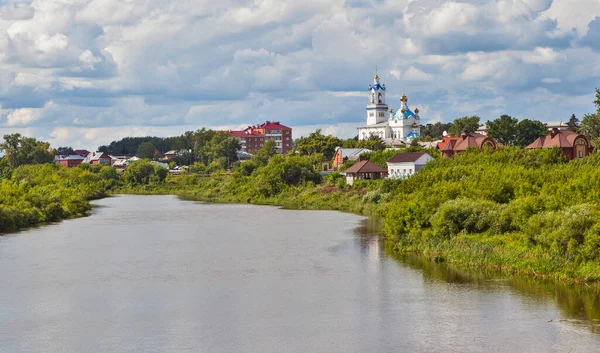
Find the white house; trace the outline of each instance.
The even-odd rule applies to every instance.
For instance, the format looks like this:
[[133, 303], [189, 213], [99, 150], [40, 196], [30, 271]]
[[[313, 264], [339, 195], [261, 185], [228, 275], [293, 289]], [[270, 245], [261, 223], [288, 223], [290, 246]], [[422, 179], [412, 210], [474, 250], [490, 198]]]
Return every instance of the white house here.
[[405, 153], [398, 153], [387, 161], [388, 173], [388, 178], [406, 178], [420, 171], [427, 162], [433, 160], [433, 157], [424, 152], [407, 152]]

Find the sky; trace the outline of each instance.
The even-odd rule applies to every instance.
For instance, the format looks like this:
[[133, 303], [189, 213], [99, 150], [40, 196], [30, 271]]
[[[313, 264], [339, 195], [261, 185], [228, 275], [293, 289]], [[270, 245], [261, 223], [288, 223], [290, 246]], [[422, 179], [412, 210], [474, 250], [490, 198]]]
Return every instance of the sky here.
[[216, 0], [36, 0], [22, 1], [0, 0], [0, 135], [17, 132], [51, 142], [55, 146], [92, 149], [125, 136], [172, 136], [200, 128], [233, 129], [274, 119], [294, 129], [294, 138], [319, 128], [343, 138], [356, 136], [356, 127], [366, 122], [367, 89], [377, 69], [386, 88], [389, 107], [397, 110], [401, 94], [407, 94], [410, 106], [419, 108], [422, 122], [448, 122], [465, 115], [480, 115], [485, 122], [502, 114], [545, 121], [567, 120], [571, 116], [594, 112], [594, 88], [600, 85], [600, 0]]

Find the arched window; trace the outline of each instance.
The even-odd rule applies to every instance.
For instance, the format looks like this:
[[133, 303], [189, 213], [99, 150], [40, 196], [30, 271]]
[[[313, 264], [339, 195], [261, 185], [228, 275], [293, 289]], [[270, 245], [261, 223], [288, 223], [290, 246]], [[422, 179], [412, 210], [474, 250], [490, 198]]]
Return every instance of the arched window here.
[[382, 93], [379, 93], [378, 96], [378, 103], [382, 103]]

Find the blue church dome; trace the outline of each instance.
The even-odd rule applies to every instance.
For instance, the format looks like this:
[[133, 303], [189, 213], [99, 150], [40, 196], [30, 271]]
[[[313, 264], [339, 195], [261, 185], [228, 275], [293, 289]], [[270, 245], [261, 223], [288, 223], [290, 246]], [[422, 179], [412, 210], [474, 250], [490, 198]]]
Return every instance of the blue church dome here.
[[419, 134], [414, 132], [412, 132], [408, 134], [407, 137], [408, 138], [415, 138], [419, 137]]
[[402, 110], [396, 112], [393, 114], [393, 118], [401, 119], [400, 118], [408, 119], [411, 117], [413, 117], [418, 118], [415, 113], [414, 113], [409, 109], [404, 109], [404, 112], [400, 111]]
[[373, 89], [377, 90], [381, 90], [385, 91], [386, 89], [386, 87], [378, 83], [377, 84], [371, 85], [369, 85], [369, 91], [371, 91]]

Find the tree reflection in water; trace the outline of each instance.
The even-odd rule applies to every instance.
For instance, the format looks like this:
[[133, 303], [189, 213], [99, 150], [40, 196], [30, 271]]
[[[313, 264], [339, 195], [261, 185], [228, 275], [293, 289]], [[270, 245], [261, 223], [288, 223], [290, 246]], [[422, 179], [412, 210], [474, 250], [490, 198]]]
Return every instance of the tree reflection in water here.
[[566, 319], [562, 319], [574, 325], [589, 328], [592, 332], [600, 334], [600, 284], [565, 284], [514, 275], [493, 271], [460, 268], [444, 263], [437, 263], [430, 259], [416, 255], [404, 255], [393, 252], [390, 244], [384, 244], [377, 235], [381, 228], [382, 220], [377, 218], [371, 218], [364, 221], [356, 230], [360, 244], [361, 253], [373, 263], [380, 263], [386, 256], [395, 260], [403, 266], [422, 271], [425, 281], [440, 282], [462, 285], [468, 285], [474, 289], [485, 292], [497, 291], [501, 289], [509, 290], [539, 302], [545, 300], [554, 302], [561, 313]]

